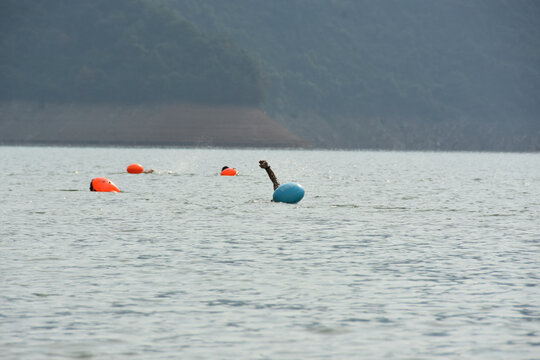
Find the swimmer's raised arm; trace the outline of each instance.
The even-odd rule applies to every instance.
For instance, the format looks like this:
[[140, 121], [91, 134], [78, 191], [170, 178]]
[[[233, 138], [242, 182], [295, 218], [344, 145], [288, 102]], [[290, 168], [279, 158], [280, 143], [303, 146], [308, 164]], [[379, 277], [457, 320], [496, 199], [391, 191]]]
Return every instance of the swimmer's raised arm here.
[[266, 160], [260, 160], [259, 162], [259, 166], [264, 169], [265, 169], [269, 177], [273, 184], [274, 190], [276, 190], [280, 185], [276, 176], [270, 167]]

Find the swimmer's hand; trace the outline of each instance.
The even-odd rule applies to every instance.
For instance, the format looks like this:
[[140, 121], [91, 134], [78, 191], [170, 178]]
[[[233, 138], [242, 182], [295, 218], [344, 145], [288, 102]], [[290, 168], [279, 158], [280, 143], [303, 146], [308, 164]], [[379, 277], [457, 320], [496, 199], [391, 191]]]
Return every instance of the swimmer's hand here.
[[144, 171], [144, 173], [153, 173], [154, 171], [155, 170], [152, 169]]
[[259, 166], [264, 169], [266, 169], [270, 168], [270, 167], [266, 160], [260, 160], [259, 162]]

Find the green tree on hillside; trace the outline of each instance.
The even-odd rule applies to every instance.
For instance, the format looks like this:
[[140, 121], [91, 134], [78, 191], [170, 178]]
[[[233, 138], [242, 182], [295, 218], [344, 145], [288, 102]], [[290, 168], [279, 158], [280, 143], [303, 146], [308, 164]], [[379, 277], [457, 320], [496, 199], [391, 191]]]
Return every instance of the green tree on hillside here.
[[30, 99], [48, 101], [85, 101], [130, 102], [175, 101], [215, 104], [219, 103], [259, 105], [263, 98], [263, 84], [259, 65], [244, 51], [230, 41], [204, 32], [191, 23], [173, 14], [169, 9], [140, 0], [95, 0], [91, 1], [53, 0], [45, 2], [37, 0], [5, 0], [1, 5], [2, 25], [0, 29], [0, 99]]
[[[525, 128], [539, 129], [540, 99], [540, 2], [533, 0], [508, 1], [504, 0], [387, 0], [383, 1], [361, 0], [301, 0], [279, 1], [249, 0], [163, 0], [189, 20], [210, 31], [224, 33], [233, 38], [260, 60], [268, 82], [266, 109], [272, 114], [288, 118], [288, 125], [298, 127], [298, 131], [309, 131], [312, 114], [327, 120], [327, 124], [335, 133], [331, 135], [354, 144], [354, 138], [362, 135], [352, 129], [368, 129], [356, 124], [366, 119], [381, 118], [396, 125], [416, 119], [422, 120], [425, 125], [465, 119], [472, 124], [487, 125], [503, 121], [518, 123]], [[350, 122], [336, 124], [342, 118], [348, 118]], [[295, 118], [301, 113], [306, 113], [305, 119]]]

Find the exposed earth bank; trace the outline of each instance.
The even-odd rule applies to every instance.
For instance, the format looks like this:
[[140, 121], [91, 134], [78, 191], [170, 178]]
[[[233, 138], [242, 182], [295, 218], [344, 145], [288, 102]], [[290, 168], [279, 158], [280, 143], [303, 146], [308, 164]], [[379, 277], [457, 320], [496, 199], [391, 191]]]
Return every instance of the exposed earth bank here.
[[28, 102], [8, 102], [0, 104], [0, 143], [82, 144], [113, 145], [213, 146], [234, 147], [310, 147], [309, 143], [297, 136], [259, 109], [250, 107], [230, 106], [203, 106], [180, 104], [127, 105], [105, 104], [60, 104]]

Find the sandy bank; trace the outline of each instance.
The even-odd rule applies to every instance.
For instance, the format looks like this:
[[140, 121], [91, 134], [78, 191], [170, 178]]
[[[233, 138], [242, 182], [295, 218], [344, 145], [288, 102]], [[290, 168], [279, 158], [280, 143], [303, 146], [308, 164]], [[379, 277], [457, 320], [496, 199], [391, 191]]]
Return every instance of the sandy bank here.
[[196, 146], [251, 147], [305, 147], [307, 143], [257, 108], [243, 107], [217, 106], [213, 107], [175, 104], [142, 105], [76, 104], [43, 104], [27, 102], [0, 103], [0, 142], [5, 143], [93, 144], [149, 145]]

